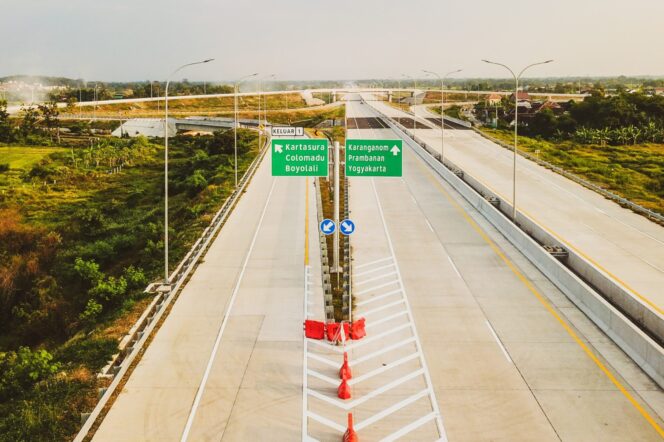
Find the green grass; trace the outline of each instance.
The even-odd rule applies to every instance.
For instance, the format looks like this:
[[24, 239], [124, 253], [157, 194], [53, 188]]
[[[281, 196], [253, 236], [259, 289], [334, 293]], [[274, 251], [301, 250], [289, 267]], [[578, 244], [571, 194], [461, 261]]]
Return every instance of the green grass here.
[[10, 147], [0, 147], [0, 164], [9, 164], [10, 169], [25, 169], [35, 164], [50, 154], [57, 152], [64, 151], [64, 148], [48, 147], [34, 147], [12, 146]]
[[[598, 185], [608, 190], [647, 208], [664, 214], [664, 144], [645, 144], [614, 146], [606, 146], [579, 144], [572, 141], [551, 142], [523, 136], [519, 136], [519, 149], [537, 156], [541, 159]], [[481, 128], [483, 132], [509, 145], [513, 145], [513, 132], [497, 129]]]

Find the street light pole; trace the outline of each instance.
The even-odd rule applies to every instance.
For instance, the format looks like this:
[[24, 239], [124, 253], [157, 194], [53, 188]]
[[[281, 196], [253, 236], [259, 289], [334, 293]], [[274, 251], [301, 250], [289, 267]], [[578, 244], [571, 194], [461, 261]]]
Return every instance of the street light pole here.
[[234, 155], [235, 169], [234, 173], [235, 179], [235, 186], [237, 189], [238, 183], [238, 171], [237, 148], [237, 140], [238, 118], [238, 99], [239, 87], [243, 81], [249, 78], [254, 77], [258, 75], [258, 72], [241, 78], [235, 82], [234, 92], [234, 115], [235, 119], [234, 124]]
[[513, 167], [513, 181], [512, 218], [513, 222], [516, 222], [517, 209], [516, 200], [516, 169], [518, 149], [518, 92], [519, 80], [526, 70], [534, 66], [551, 63], [554, 60], [549, 60], [528, 65], [520, 71], [518, 75], [515, 74], [513, 70], [504, 64], [482, 59], [483, 62], [496, 65], [501, 66], [508, 70], [513, 77], [515, 82], [515, 90], [514, 94], [515, 98], [515, 108], [514, 131]]
[[169, 249], [168, 218], [168, 141], [169, 137], [168, 126], [168, 91], [171, 79], [179, 71], [189, 66], [207, 63], [215, 59], [206, 59], [206, 60], [185, 64], [174, 70], [168, 77], [165, 90], [165, 112], [164, 127], [165, 135], [164, 172], [165, 172], [164, 187], [165, 194], [164, 205], [164, 280], [165, 284], [169, 284], [169, 257], [168, 253]]
[[[259, 150], [262, 148], [261, 141], [261, 97], [263, 80], [273, 78], [276, 74], [270, 74], [270, 75], [260, 78], [258, 82], [258, 119]], [[264, 100], [264, 109], [267, 104], [267, 100]]]
[[444, 146], [445, 131], [444, 122], [444, 82], [446, 78], [452, 74], [456, 73], [461, 72], [461, 68], [457, 70], [451, 71], [442, 76], [435, 72], [423, 70], [423, 72], [436, 76], [441, 82], [441, 164], [445, 165]]

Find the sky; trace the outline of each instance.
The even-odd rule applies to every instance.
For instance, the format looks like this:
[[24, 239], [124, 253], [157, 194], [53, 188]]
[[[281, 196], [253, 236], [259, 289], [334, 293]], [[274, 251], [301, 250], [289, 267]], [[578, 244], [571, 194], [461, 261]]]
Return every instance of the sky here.
[[274, 75], [281, 80], [396, 78], [403, 74], [422, 77], [422, 69], [444, 72], [463, 68], [458, 77], [504, 77], [509, 74], [502, 68], [481, 63], [485, 57], [517, 68], [550, 58], [555, 62], [529, 70], [531, 77], [637, 75], [664, 75], [664, 59], [662, 55], [664, 0], [424, 0], [285, 0], [277, 1], [215, 0], [0, 0], [0, 76], [19, 74], [46, 75], [107, 81], [163, 80], [180, 64], [212, 57], [215, 62], [189, 68], [175, 79], [227, 81], [255, 72]]

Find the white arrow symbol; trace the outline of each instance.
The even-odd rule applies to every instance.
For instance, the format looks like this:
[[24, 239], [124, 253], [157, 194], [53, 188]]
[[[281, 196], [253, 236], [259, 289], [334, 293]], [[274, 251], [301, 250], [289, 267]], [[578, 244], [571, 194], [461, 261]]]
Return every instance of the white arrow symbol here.
[[278, 144], [275, 144], [275, 153], [283, 153], [283, 149], [282, 151], [283, 146]]
[[344, 230], [344, 231], [348, 231], [352, 230], [352, 226], [349, 224], [343, 221], [342, 226]]
[[330, 222], [327, 223], [323, 225], [323, 230], [326, 232], [331, 231], [334, 225], [334, 223]]
[[391, 150], [391, 151], [395, 157], [396, 156], [397, 156], [400, 151], [400, 150], [395, 144]]

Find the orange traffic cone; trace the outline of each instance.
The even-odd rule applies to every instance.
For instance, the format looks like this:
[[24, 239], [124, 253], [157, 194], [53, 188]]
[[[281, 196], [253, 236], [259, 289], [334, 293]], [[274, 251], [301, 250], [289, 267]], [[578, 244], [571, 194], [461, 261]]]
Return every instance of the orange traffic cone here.
[[352, 413], [348, 413], [348, 427], [343, 437], [343, 442], [359, 442], [359, 439], [353, 427], [353, 417]]
[[347, 382], [346, 379], [342, 379], [342, 381], [339, 387], [338, 388], [338, 398], [346, 400], [351, 398], [351, 394], [350, 387]]
[[352, 378], [352, 374], [351, 369], [348, 362], [348, 356], [346, 352], [344, 352], [344, 361], [340, 369], [339, 374], [340, 378], [344, 380], [347, 380]]

